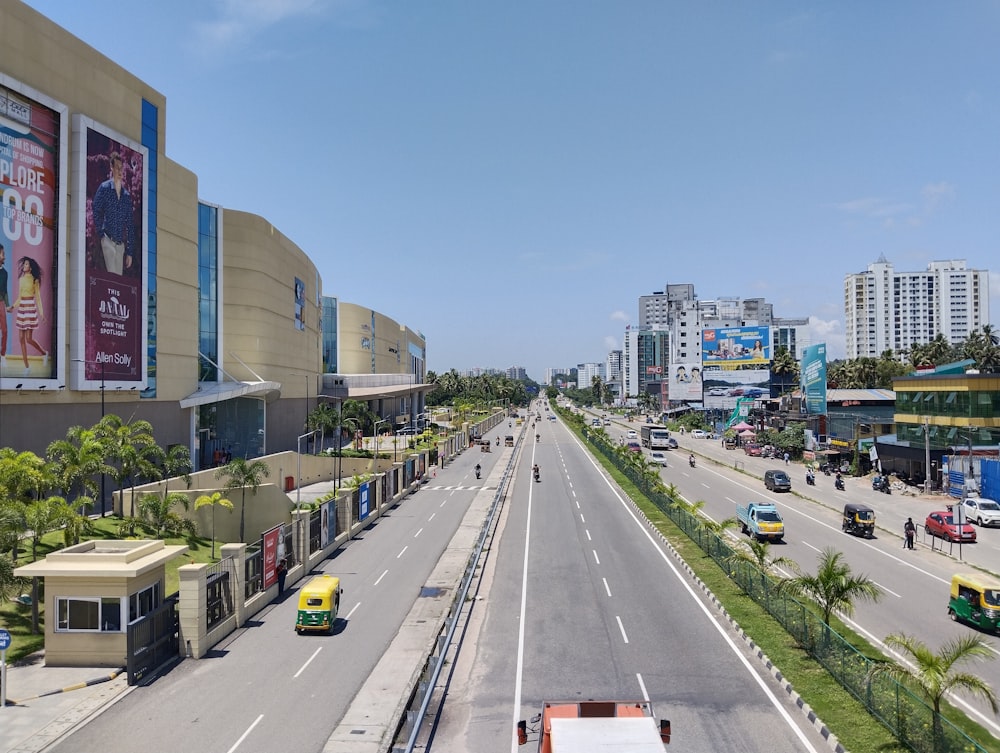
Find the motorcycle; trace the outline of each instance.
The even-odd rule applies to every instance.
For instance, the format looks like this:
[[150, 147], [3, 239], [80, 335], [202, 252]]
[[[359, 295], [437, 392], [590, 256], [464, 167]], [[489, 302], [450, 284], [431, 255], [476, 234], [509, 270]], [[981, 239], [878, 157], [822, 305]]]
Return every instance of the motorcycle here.
[[480, 466], [477, 465], [475, 469], [476, 478], [478, 481], [481, 477], [481, 470]]
[[815, 475], [812, 471], [806, 472], [806, 481], [807, 485], [811, 485], [815, 486]]
[[844, 483], [843, 478], [838, 475], [835, 481], [835, 489], [842, 491], [846, 489]]
[[500, 439], [498, 436], [496, 439], [496, 446], [500, 446]]
[[535, 483], [536, 482], [540, 482], [540, 474], [538, 469], [535, 469], [533, 475]]
[[829, 463], [825, 463], [821, 465], [820, 470], [827, 476], [831, 476], [831, 468]]
[[888, 477], [879, 475], [878, 475], [873, 478], [872, 485], [873, 490], [889, 494], [891, 494], [891, 486]]
[[536, 442], [539, 442], [540, 440], [540, 434], [536, 434]]
[[692, 454], [689, 458], [689, 466], [693, 468], [696, 466], [696, 462], [695, 458]]

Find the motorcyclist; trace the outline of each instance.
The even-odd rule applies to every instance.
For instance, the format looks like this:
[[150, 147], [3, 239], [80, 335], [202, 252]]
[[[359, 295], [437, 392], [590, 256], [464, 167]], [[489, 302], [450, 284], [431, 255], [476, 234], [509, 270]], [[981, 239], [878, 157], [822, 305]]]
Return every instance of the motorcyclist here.
[[508, 423], [508, 427], [511, 428], [512, 428], [512, 423], [510, 420]]
[[533, 474], [535, 482], [540, 480], [540, 472], [538, 464], [534, 464], [533, 467]]
[[695, 457], [692, 452], [689, 456], [689, 464], [691, 467], [695, 467], [696, 463]]
[[475, 467], [476, 478], [480, 480], [481, 474], [481, 465], [477, 463]]
[[814, 471], [809, 467], [806, 472], [806, 476], [807, 484], [813, 485], [815, 482], [815, 475]]
[[536, 433], [536, 442], [540, 441], [540, 433]]
[[496, 446], [499, 446], [500, 444], [500, 439], [498, 436], [496, 439]]
[[835, 486], [837, 489], [844, 490], [844, 484], [842, 476], [840, 472], [838, 471], [835, 478]]

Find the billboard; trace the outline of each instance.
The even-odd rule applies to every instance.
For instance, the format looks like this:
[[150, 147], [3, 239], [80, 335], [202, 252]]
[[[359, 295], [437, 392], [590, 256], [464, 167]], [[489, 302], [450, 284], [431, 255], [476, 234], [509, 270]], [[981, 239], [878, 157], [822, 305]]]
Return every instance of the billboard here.
[[766, 365], [771, 361], [770, 328], [766, 326], [750, 326], [748, 327], [733, 327], [710, 329], [704, 329], [702, 333], [702, 361], [706, 367], [712, 364], [747, 365]]
[[148, 149], [81, 115], [75, 115], [73, 124], [76, 153], [73, 202], [74, 237], [81, 252], [76, 254], [73, 303], [76, 322], [71, 345], [75, 389], [99, 389], [109, 387], [145, 390], [147, 370], [147, 281], [146, 217], [148, 174]]
[[703, 386], [700, 362], [691, 362], [689, 363], [673, 363], [668, 369], [668, 381], [669, 399], [673, 401], [702, 401], [702, 386]]
[[713, 367], [706, 365], [702, 374], [704, 385], [704, 408], [734, 409], [741, 397], [751, 401], [770, 397], [770, 369], [737, 369]]
[[295, 328], [300, 331], [305, 329], [305, 293], [304, 282], [295, 276], [294, 281], [294, 320]]
[[40, 388], [57, 379], [64, 369], [58, 358], [63, 351], [62, 334], [65, 330], [65, 308], [62, 303], [65, 286], [64, 243], [66, 214], [61, 200], [67, 164], [67, 108], [10, 78], [0, 75], [0, 271], [0, 388], [11, 389], [27, 386]]
[[827, 406], [826, 349], [825, 342], [817, 345], [806, 347], [803, 351], [800, 379], [805, 412], [809, 414], [826, 414]]

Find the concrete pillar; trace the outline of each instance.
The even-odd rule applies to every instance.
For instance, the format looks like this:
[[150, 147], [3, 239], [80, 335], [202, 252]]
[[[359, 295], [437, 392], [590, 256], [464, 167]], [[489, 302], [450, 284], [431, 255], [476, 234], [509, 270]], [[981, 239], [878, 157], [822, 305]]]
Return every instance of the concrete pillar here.
[[207, 590], [206, 581], [208, 565], [204, 564], [183, 565], [178, 569], [179, 579], [178, 602], [180, 652], [193, 658], [201, 658], [207, 651]]
[[233, 585], [234, 597], [234, 615], [236, 619], [236, 626], [241, 627], [247, 619], [246, 610], [246, 589], [245, 578], [246, 570], [245, 561], [247, 544], [243, 543], [222, 544], [220, 555], [221, 559], [232, 558], [235, 578]]

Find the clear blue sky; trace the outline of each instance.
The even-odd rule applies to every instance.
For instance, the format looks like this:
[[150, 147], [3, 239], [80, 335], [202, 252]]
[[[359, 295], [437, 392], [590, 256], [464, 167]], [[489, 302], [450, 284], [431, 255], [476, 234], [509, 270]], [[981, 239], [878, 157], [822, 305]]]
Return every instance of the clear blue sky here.
[[[700, 298], [765, 296], [780, 317], [812, 317], [833, 358], [843, 355], [843, 279], [884, 255], [899, 271], [921, 271], [931, 259], [966, 259], [971, 268], [998, 270], [1000, 199], [1000, 3], [992, 0], [958, 2], [718, 3], [591, 0], [410, 1], [364, 0], [32, 0], [28, 3], [167, 96], [166, 153], [198, 175], [201, 199], [264, 216], [316, 260], [327, 295], [376, 309], [426, 334], [430, 369], [523, 366], [539, 381], [545, 367], [603, 360], [638, 316], [637, 299], [670, 283], [693, 283]], [[992, 321], [1000, 322], [1000, 274], [991, 276]]]

